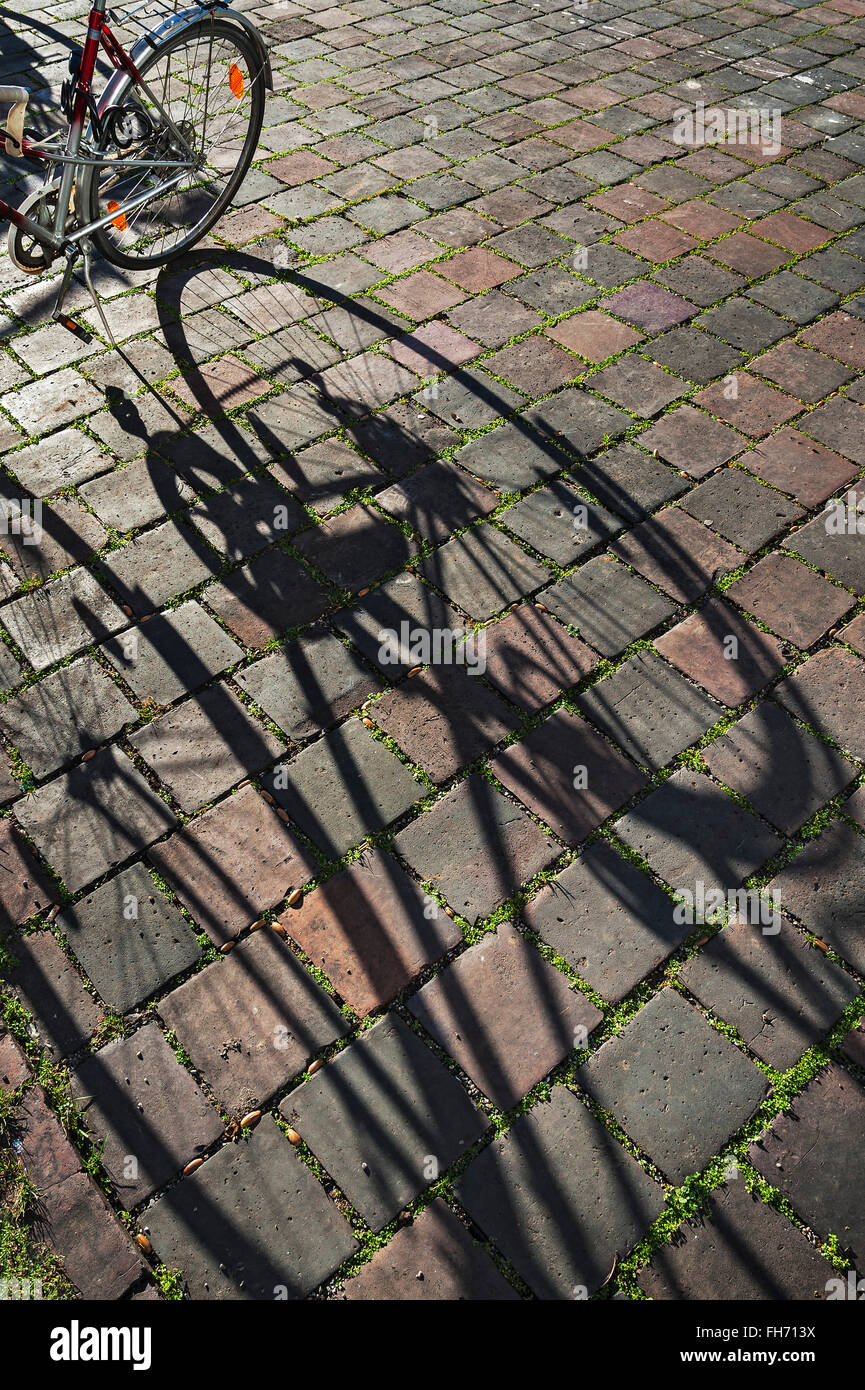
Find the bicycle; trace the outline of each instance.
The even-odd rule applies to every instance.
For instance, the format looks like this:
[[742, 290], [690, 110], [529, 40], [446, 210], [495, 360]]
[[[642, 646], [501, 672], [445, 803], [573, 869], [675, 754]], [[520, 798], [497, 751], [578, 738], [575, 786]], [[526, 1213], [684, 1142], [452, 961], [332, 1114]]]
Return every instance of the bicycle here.
[[[30, 93], [23, 87], [0, 86], [0, 103], [11, 103], [5, 134], [5, 152], [11, 157], [33, 161], [46, 172], [42, 185], [16, 209], [0, 199], [0, 221], [9, 221], [8, 253], [19, 270], [39, 275], [64, 258], [66, 264], [52, 318], [87, 342], [91, 334], [62, 311], [73, 273], [81, 262], [87, 287], [112, 342], [113, 337], [92, 282], [91, 266], [94, 253], [122, 269], [141, 270], [164, 265], [189, 251], [221, 217], [245, 177], [257, 147], [264, 115], [265, 91], [274, 85], [265, 43], [247, 16], [231, 9], [227, 0], [198, 0], [178, 11], [157, 0], [145, 0], [121, 18], [143, 32], [128, 54], [110, 30], [108, 0], [93, 0], [84, 46], [73, 51], [59, 101], [67, 126], [44, 137], [24, 126]], [[99, 100], [94, 96], [93, 82], [100, 51], [106, 55], [114, 70]]]

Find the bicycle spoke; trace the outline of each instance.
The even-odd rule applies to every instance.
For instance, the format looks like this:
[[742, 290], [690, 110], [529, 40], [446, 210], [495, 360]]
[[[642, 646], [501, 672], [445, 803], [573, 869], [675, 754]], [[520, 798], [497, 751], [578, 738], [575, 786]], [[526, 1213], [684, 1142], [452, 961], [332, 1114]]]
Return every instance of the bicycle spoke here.
[[[184, 162], [181, 142], [194, 151], [197, 163], [180, 184], [160, 192], [171, 170], [117, 170], [107, 164], [99, 179], [98, 205], [100, 217], [118, 207], [119, 216], [103, 228], [103, 238], [124, 255], [139, 258], [164, 258], [196, 238], [196, 231], [211, 215], [227, 189], [244, 154], [253, 111], [254, 82], [245, 53], [234, 39], [212, 30], [175, 45], [169, 44], [141, 74], [147, 90], [135, 84], [127, 95], [152, 122], [152, 132], [126, 155], [131, 158]], [[121, 206], [149, 187], [153, 187], [154, 197], [124, 217]]]

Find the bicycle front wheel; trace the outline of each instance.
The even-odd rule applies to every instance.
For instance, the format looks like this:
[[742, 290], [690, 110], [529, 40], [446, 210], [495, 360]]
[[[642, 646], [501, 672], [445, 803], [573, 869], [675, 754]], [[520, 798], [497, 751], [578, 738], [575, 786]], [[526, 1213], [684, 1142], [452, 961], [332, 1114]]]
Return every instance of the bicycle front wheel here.
[[[162, 265], [191, 249], [219, 219], [236, 194], [255, 153], [263, 120], [265, 91], [259, 56], [251, 39], [237, 26], [211, 15], [157, 46], [139, 67], [141, 84], [129, 77], [119, 87], [111, 104], [117, 114], [111, 117], [104, 141], [107, 162], [88, 171], [82, 201], [92, 223], [114, 211], [119, 214], [91, 235], [96, 250], [109, 261], [124, 268], [140, 269]], [[121, 167], [123, 159], [159, 162], [161, 168]], [[123, 214], [123, 205], [153, 190], [140, 207]]]

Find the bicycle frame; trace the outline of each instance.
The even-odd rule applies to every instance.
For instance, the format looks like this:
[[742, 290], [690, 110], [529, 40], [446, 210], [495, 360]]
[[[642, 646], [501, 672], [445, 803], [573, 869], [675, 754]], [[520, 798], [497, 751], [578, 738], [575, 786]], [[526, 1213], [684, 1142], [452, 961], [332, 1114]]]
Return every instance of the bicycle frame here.
[[[20, 154], [46, 164], [63, 166], [53, 230], [27, 216], [0, 199], [0, 221], [8, 221], [54, 252], [73, 252], [77, 244], [99, 228], [134, 211], [148, 201], [181, 183], [196, 163], [193, 152], [177, 127], [142, 77], [135, 63], [112, 34], [106, 19], [107, 0], [94, 0], [88, 19], [88, 29], [74, 91], [74, 102], [65, 153], [47, 149], [23, 137], [20, 142]], [[155, 188], [150, 188], [118, 206], [102, 218], [66, 233], [77, 168], [84, 166], [103, 166], [107, 161], [80, 154], [92, 100], [92, 86], [99, 50], [103, 49], [115, 69], [127, 73], [132, 80], [151, 100], [175, 138], [190, 156], [177, 173]], [[119, 169], [178, 169], [178, 161], [151, 161], [119, 158], [111, 160], [112, 167]]]

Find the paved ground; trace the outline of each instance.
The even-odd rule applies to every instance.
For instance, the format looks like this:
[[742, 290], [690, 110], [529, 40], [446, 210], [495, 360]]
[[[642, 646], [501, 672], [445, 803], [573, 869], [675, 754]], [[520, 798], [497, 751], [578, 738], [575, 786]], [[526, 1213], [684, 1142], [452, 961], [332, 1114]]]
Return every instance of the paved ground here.
[[[352, 0], [247, 4], [269, 41], [277, 91], [241, 202], [189, 264], [152, 277], [99, 274], [123, 354], [42, 325], [51, 288], [0, 270], [0, 436], [7, 498], [44, 499], [41, 544], [3, 536], [0, 672], [5, 1036], [0, 1038], [7, 1139], [38, 1194], [38, 1228], [83, 1296], [435, 1298], [821, 1298], [838, 1296], [839, 1271], [865, 1264], [859, 1166], [865, 1135], [865, 879], [865, 520], [857, 510], [865, 435], [865, 2], [619, 3]], [[60, 82], [84, 4], [0, 7], [2, 74], [39, 90]]]

